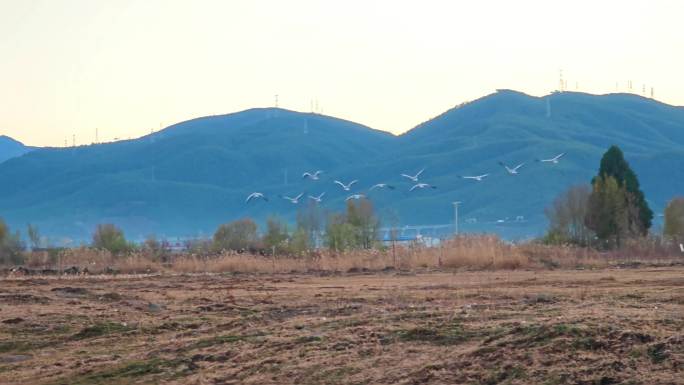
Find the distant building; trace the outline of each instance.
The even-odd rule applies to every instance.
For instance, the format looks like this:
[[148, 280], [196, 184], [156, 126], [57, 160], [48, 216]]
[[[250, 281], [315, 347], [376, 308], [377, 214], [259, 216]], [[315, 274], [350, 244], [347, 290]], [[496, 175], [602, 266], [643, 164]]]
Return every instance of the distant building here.
[[432, 247], [439, 246], [442, 241], [438, 238], [434, 237], [422, 236], [421, 234], [401, 235], [397, 235], [393, 237], [388, 233], [387, 233], [380, 238], [381, 242], [386, 246], [390, 246], [394, 243], [396, 245], [404, 246], [419, 245], [427, 247]]

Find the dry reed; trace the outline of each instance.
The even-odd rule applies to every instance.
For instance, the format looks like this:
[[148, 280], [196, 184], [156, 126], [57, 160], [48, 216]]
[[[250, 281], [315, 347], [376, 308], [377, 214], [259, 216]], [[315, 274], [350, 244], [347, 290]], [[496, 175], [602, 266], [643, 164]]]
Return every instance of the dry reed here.
[[56, 258], [51, 258], [45, 253], [32, 253], [27, 257], [26, 265], [31, 268], [47, 268], [61, 270], [74, 265], [91, 273], [114, 271], [125, 274], [160, 272], [195, 273], [222, 273], [226, 272], [261, 273], [378, 271], [385, 269], [417, 270], [424, 269], [475, 270], [497, 270], [604, 267], [620, 262], [640, 260], [663, 261], [676, 259], [666, 252], [667, 248], [655, 242], [642, 242], [630, 243], [628, 248], [610, 252], [600, 252], [593, 249], [566, 245], [560, 246], [545, 245], [533, 242], [518, 244], [507, 243], [493, 235], [471, 235], [458, 237], [444, 242], [439, 247], [422, 247], [415, 245], [384, 249], [356, 250], [339, 253], [322, 250], [305, 257], [283, 256], [265, 256], [227, 252], [216, 255], [178, 254], [170, 256], [164, 264], [153, 256], [140, 251], [124, 256], [115, 256], [106, 251], [87, 248], [80, 248], [61, 251]]

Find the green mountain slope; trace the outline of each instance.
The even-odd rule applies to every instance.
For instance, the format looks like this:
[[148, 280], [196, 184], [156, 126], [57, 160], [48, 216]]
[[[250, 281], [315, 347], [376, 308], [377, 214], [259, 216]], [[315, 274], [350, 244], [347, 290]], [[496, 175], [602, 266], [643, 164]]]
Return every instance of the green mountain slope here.
[[13, 182], [0, 184], [0, 214], [13, 223], [37, 222], [47, 232], [85, 238], [95, 224], [104, 221], [119, 223], [138, 237], [151, 232], [183, 235], [211, 231], [219, 223], [239, 215], [249, 215], [243, 211], [244, 197], [253, 189], [272, 188], [300, 182], [302, 172], [315, 169], [332, 170], [355, 164], [363, 164], [385, 153], [393, 143], [392, 135], [347, 121], [314, 114], [305, 114], [279, 109], [253, 109], [234, 114], [201, 118], [177, 124], [155, 134], [134, 140], [72, 148], [43, 149], [19, 158], [11, 159], [0, 167], [0, 180]]
[[[368, 193], [387, 223], [397, 221], [404, 225], [447, 224], [453, 222], [453, 201], [460, 200], [461, 228], [465, 231], [489, 231], [511, 238], [540, 235], [545, 226], [543, 210], [560, 191], [575, 183], [587, 183], [597, 170], [599, 159], [609, 145], [618, 144], [641, 179], [643, 188], [655, 212], [661, 212], [668, 199], [684, 192], [684, 108], [671, 106], [633, 95], [617, 94], [599, 96], [579, 93], [557, 93], [538, 98], [505, 89], [448, 111], [398, 137], [336, 118], [277, 109], [253, 109], [233, 114], [201, 118], [180, 123], [140, 139], [74, 148], [41, 149], [0, 164], [0, 196], [0, 215], [22, 228], [28, 222], [36, 223], [47, 233], [86, 239], [96, 224], [104, 221], [120, 224], [134, 238], [148, 234], [192, 236], [211, 233], [219, 223], [247, 216], [263, 221], [268, 215], [278, 215], [293, 222], [297, 207], [277, 196], [326, 193], [323, 204], [327, 210], [340, 210], [348, 194], [332, 182], [359, 179], [351, 193]], [[439, 188], [409, 192], [412, 183], [400, 174], [413, 174], [424, 168], [421, 180], [435, 185]], [[254, 190], [264, 192], [271, 200], [246, 205], [243, 199]], [[368, 188], [379, 181], [394, 184], [397, 190], [368, 192]], [[498, 161], [511, 165], [526, 162], [517, 176], [508, 175]], [[301, 180], [301, 173], [320, 169], [325, 171], [319, 181]], [[551, 157], [562, 152], [568, 153], [558, 164], [541, 164], [534, 159]], [[460, 179], [461, 175], [491, 174], [482, 182]]]
[[9, 137], [5, 135], [0, 135], [0, 163], [4, 162], [5, 160], [13, 158], [24, 154], [33, 150], [33, 148], [26, 146], [20, 142]]
[[[641, 179], [647, 196], [658, 213], [673, 195], [684, 192], [684, 108], [670, 106], [634, 95], [617, 94], [600, 96], [578, 93], [557, 93], [537, 98], [513, 91], [503, 90], [496, 93], [453, 109], [421, 125], [401, 136], [399, 154], [405, 162], [421, 158], [429, 168], [424, 174], [449, 192], [443, 198], [463, 201], [461, 212], [465, 218], [471, 218], [487, 224], [469, 226], [474, 230], [488, 230], [521, 236], [541, 233], [544, 225], [543, 208], [549, 204], [557, 194], [573, 183], [587, 183], [596, 172], [601, 155], [611, 144], [619, 144]], [[536, 158], [550, 158], [562, 152], [568, 153], [558, 165], [535, 163]], [[453, 175], [475, 175], [489, 173], [491, 177], [480, 183], [454, 178]], [[499, 160], [512, 166], [524, 162], [519, 175], [511, 176], [499, 165]], [[518, 216], [523, 216], [528, 223], [508, 223]], [[495, 222], [509, 217], [505, 224]]]

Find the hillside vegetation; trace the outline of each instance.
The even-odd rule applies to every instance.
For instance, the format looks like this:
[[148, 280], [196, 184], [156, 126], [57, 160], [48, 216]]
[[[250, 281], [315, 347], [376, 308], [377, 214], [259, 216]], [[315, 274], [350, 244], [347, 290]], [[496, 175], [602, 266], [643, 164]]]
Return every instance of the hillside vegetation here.
[[12, 158], [22, 155], [33, 150], [33, 148], [26, 146], [20, 142], [9, 137], [4, 135], [0, 135], [0, 163]]

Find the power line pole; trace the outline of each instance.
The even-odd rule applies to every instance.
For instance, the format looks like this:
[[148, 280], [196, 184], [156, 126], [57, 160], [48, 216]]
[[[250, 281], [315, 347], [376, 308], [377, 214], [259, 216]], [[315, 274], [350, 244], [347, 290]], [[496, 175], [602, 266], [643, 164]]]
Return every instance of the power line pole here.
[[458, 223], [458, 205], [462, 203], [463, 202], [457, 201], [453, 201], [455, 202], [452, 202], [454, 206], [454, 233], [455, 237], [458, 236], [459, 232]]

